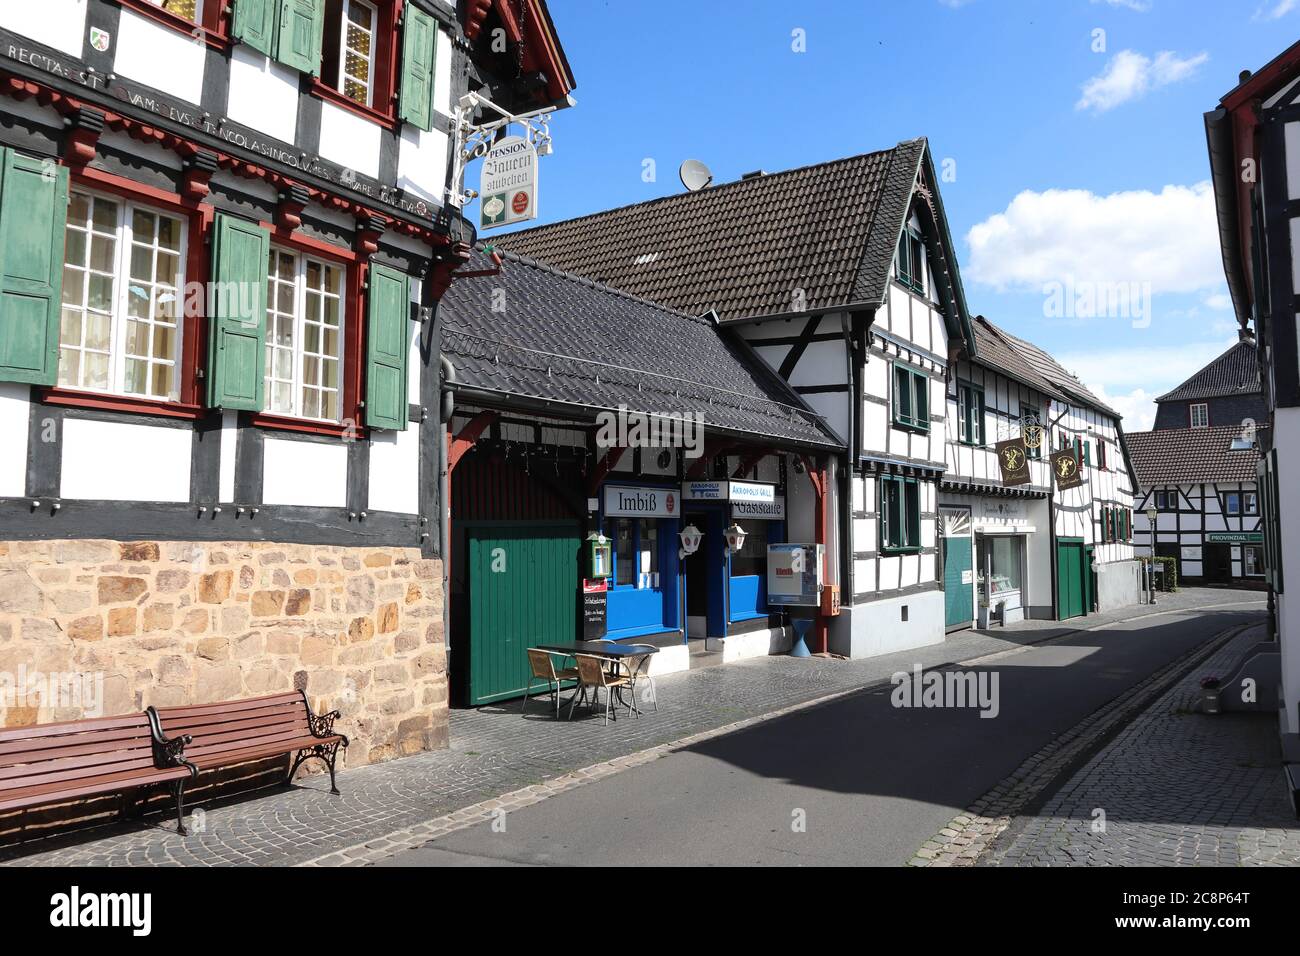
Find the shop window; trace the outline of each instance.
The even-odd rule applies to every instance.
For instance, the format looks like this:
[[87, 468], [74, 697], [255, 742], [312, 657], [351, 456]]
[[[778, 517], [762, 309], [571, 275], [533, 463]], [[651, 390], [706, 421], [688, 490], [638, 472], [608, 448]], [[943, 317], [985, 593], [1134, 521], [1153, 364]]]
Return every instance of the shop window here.
[[1190, 405], [1189, 413], [1190, 415], [1190, 424], [1192, 428], [1208, 427], [1209, 423], [1208, 418], [1208, 404], [1204, 403], [1195, 403]]
[[659, 558], [659, 522], [654, 519], [616, 518], [607, 522], [606, 532], [613, 542], [614, 571], [613, 582], [616, 586], [643, 588], [658, 588]]
[[966, 444], [981, 446], [985, 443], [984, 424], [984, 389], [965, 383], [959, 383], [957, 388], [958, 408], [958, 426], [959, 440]]
[[122, 200], [74, 191], [68, 205], [64, 259], [58, 381], [61, 386], [159, 400], [178, 399], [186, 230], [183, 220]]
[[900, 363], [895, 363], [893, 367], [894, 385], [893, 421], [898, 426], [912, 430], [928, 432], [930, 428], [928, 401], [929, 379], [925, 374]]
[[274, 414], [334, 422], [341, 421], [341, 374], [343, 339], [344, 276], [342, 267], [275, 247], [271, 248], [268, 273], [265, 378], [266, 410]]
[[885, 476], [879, 480], [880, 500], [881, 549], [885, 551], [912, 551], [920, 548], [920, 507], [919, 484], [916, 479], [891, 476]]
[[1248, 545], [1243, 547], [1243, 572], [1245, 576], [1264, 576], [1263, 547]]
[[767, 573], [767, 549], [769, 540], [768, 527], [769, 523], [765, 521], [749, 521], [745, 527], [746, 535], [743, 547], [731, 555], [731, 575], [735, 577], [752, 576], [765, 577]]
[[1024, 542], [1020, 536], [980, 536], [978, 551], [980, 574], [980, 598], [983, 603], [988, 604], [1000, 600], [1010, 593], [1020, 591], [1022, 586]]
[[[374, 5], [363, 0], [326, 0], [325, 5], [321, 76], [322, 81], [356, 103], [369, 107], [374, 106], [375, 72], [375, 39], [378, 28], [379, 12]], [[377, 108], [384, 109], [387, 104], [380, 103]]]

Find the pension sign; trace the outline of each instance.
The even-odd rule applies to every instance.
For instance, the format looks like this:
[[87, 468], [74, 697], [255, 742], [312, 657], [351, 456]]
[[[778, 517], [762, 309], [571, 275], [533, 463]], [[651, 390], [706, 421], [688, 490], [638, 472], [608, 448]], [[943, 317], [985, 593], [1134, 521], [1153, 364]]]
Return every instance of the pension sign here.
[[496, 142], [485, 155], [480, 184], [480, 225], [484, 230], [537, 218], [537, 153], [532, 144], [521, 136], [508, 136]]

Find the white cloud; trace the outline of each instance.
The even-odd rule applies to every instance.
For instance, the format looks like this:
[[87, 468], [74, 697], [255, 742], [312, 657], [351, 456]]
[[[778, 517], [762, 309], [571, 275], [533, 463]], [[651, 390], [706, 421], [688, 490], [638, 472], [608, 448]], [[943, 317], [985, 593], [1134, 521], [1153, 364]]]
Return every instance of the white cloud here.
[[1205, 296], [1203, 302], [1207, 308], [1220, 311], [1233, 309], [1233, 304], [1231, 298], [1227, 293], [1219, 292]]
[[1128, 49], [1115, 53], [1102, 72], [1083, 83], [1081, 96], [1074, 106], [1079, 110], [1091, 110], [1097, 113], [1105, 112], [1127, 102], [1141, 97], [1151, 90], [1179, 82], [1191, 76], [1209, 57], [1203, 52], [1183, 59], [1171, 51], [1158, 52], [1154, 59]]
[[1184, 381], [1234, 344], [1236, 336], [1220, 340], [1164, 346], [1157, 345], [1058, 353], [1056, 358], [1102, 400], [1122, 414], [1125, 431], [1149, 430], [1152, 426], [1156, 409], [1154, 399]]
[[1151, 293], [1195, 292], [1222, 287], [1223, 278], [1213, 196], [1208, 181], [1189, 186], [1166, 185], [1160, 192], [1130, 191], [1101, 195], [1078, 189], [1020, 192], [1004, 210], [973, 226], [965, 236], [971, 253], [963, 268], [965, 278], [1003, 290], [1014, 289], [1041, 292], [1047, 283], [1150, 283]]
[[1277, 20], [1291, 12], [1300, 5], [1300, 0], [1279, 0], [1271, 5], [1266, 4], [1257, 9], [1253, 19], [1260, 20]]
[[[1139, 12], [1145, 12], [1151, 9], [1151, 5], [1150, 0], [1091, 0], [1093, 4], [1104, 3], [1112, 7], [1124, 7]], [[1283, 2], [1294, 2], [1294, 0], [1283, 0]]]

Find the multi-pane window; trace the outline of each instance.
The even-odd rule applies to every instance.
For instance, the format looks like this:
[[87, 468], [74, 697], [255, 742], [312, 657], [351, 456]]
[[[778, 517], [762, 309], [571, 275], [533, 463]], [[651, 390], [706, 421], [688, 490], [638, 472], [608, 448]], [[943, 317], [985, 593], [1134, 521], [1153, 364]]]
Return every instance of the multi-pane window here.
[[150, 0], [154, 5], [193, 22], [197, 23], [201, 21], [203, 0]]
[[1192, 428], [1204, 427], [1208, 427], [1208, 404], [1204, 403], [1195, 403], [1190, 405], [1190, 424]]
[[929, 378], [923, 373], [902, 364], [893, 365], [894, 389], [893, 419], [896, 424], [906, 428], [921, 431], [929, 431], [930, 425], [928, 401]]
[[1264, 572], [1263, 550], [1261, 546], [1248, 546], [1243, 547], [1244, 574], [1248, 576], [1262, 576]]
[[1155, 505], [1158, 510], [1163, 511], [1177, 511], [1179, 507], [1178, 493], [1175, 491], [1157, 491], [1155, 494]]
[[329, 421], [341, 420], [342, 308], [344, 292], [343, 270], [339, 266], [273, 247], [269, 258], [266, 351], [266, 409], [275, 414]]
[[327, 0], [325, 8], [325, 30], [322, 73], [322, 79], [350, 99], [364, 106], [374, 106], [374, 79], [375, 37], [379, 26], [377, 8], [364, 0]]
[[116, 199], [74, 191], [70, 197], [65, 242], [58, 382], [61, 386], [163, 400], [178, 399], [185, 236], [184, 220]]
[[892, 476], [884, 476], [879, 479], [880, 491], [880, 507], [881, 549], [885, 551], [902, 551], [919, 549], [921, 544], [920, 525], [920, 505], [919, 484], [916, 479]]
[[896, 256], [896, 273], [899, 282], [917, 292], [924, 292], [925, 284], [925, 273], [924, 246], [922, 238], [910, 229], [906, 229], [900, 239]]
[[984, 427], [984, 389], [965, 383], [958, 383], [957, 389], [958, 409], [958, 439], [963, 443], [982, 446], [985, 442]]

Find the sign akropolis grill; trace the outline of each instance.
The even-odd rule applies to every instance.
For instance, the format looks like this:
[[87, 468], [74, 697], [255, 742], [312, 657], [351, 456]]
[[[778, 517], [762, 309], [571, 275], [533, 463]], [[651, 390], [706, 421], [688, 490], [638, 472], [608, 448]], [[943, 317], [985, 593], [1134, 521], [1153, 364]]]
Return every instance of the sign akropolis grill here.
[[537, 181], [538, 167], [536, 150], [528, 140], [519, 136], [507, 136], [496, 142], [484, 157], [479, 191], [481, 228], [488, 229], [537, 218]]
[[1004, 485], [1013, 486], [1029, 483], [1030, 479], [1030, 470], [1024, 442], [1020, 437], [999, 442], [995, 446]]
[[1053, 454], [1050, 459], [1057, 486], [1060, 490], [1067, 490], [1077, 487], [1082, 484], [1082, 477], [1074, 451], [1070, 450], [1064, 450]]

